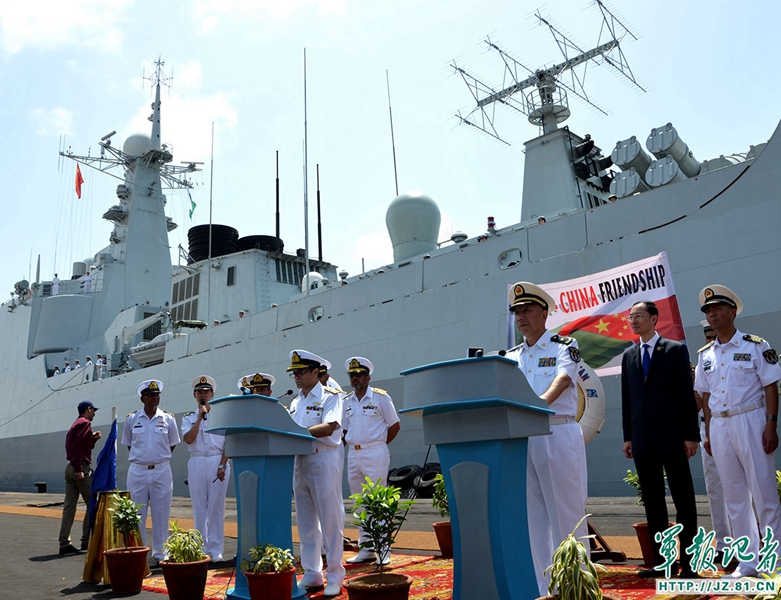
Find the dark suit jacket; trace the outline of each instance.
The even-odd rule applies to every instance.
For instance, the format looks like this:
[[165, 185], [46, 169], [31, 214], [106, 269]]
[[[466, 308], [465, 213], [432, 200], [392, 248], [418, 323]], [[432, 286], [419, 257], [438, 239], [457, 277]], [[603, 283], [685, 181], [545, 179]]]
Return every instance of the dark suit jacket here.
[[689, 352], [684, 344], [659, 337], [652, 353], [648, 378], [644, 377], [642, 365], [642, 345], [638, 344], [625, 350], [622, 359], [622, 416], [624, 441], [631, 441], [633, 454], [677, 452], [683, 448], [683, 441], [700, 441], [697, 411], [694, 395]]

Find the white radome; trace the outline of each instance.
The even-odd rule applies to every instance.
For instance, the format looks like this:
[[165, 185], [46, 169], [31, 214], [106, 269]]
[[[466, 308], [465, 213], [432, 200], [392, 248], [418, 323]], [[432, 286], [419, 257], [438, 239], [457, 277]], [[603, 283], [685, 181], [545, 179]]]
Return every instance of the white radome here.
[[125, 141], [123, 147], [123, 152], [131, 156], [139, 157], [145, 154], [151, 147], [151, 139], [148, 134], [136, 133], [129, 136]]

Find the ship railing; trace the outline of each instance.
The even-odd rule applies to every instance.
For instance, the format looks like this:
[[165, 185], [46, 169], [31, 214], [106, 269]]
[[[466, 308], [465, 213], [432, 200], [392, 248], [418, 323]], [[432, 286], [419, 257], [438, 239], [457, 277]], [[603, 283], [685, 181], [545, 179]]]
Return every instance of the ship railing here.
[[[75, 295], [88, 293], [92, 294], [101, 292], [103, 289], [103, 280], [101, 276], [100, 278], [93, 278], [89, 288], [89, 292], [86, 292], [83, 280], [79, 279], [61, 281], [58, 288], [58, 295]], [[44, 297], [53, 295], [52, 282], [48, 281], [43, 283], [38, 289], [38, 295]]]

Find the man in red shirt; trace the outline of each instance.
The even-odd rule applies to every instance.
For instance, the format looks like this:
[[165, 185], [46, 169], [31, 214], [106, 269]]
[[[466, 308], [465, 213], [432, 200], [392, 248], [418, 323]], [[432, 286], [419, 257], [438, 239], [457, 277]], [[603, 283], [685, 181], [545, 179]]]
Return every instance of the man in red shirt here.
[[[79, 553], [78, 549], [71, 544], [70, 532], [76, 512], [79, 494], [83, 499], [85, 503], [89, 507], [92, 471], [91, 466], [91, 452], [101, 435], [100, 431], [92, 432], [91, 425], [95, 413], [98, 409], [89, 401], [83, 401], [78, 406], [79, 417], [72, 425], [67, 434], [65, 443], [68, 462], [65, 471], [65, 481], [66, 487], [61, 526], [59, 537], [59, 554], [63, 555]], [[85, 513], [81, 542], [81, 549], [86, 551], [89, 541], [89, 518]]]

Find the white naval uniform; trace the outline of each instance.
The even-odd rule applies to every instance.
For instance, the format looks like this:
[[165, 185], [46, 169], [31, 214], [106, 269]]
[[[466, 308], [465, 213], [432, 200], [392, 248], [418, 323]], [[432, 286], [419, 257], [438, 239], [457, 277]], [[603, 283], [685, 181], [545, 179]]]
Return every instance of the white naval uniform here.
[[[388, 429], [400, 421], [391, 397], [384, 391], [369, 386], [362, 399], [358, 399], [353, 391], [344, 398], [344, 420], [343, 427], [346, 431], [345, 439], [349, 448], [347, 465], [348, 473], [348, 482], [351, 494], [360, 493], [366, 476], [375, 481], [380, 478], [380, 484], [385, 484], [390, 462], [390, 455], [387, 443]], [[369, 542], [369, 536], [361, 529], [359, 542]]]
[[59, 291], [60, 280], [57, 276], [52, 280], [51, 289], [51, 295], [54, 296], [58, 295]]
[[[704, 478], [712, 524], [716, 539], [716, 551], [722, 551], [728, 546], [724, 540], [732, 535], [723, 488], [716, 465], [715, 460], [704, 448], [704, 442], [700, 442]], [[705, 440], [705, 427], [703, 414], [700, 410], [700, 434], [701, 440]]]
[[342, 397], [332, 388], [324, 388], [318, 381], [306, 397], [300, 390], [290, 405], [290, 415], [297, 424], [307, 428], [317, 424], [335, 422], [340, 424], [331, 435], [313, 441], [314, 454], [296, 456], [294, 467], [294, 491], [301, 552], [301, 564], [304, 571], [304, 581], [315, 583], [322, 581], [322, 559], [321, 552], [324, 536], [328, 566], [326, 574], [329, 585], [343, 582], [345, 571], [342, 561], [343, 546], [344, 513], [338, 462], [339, 456], [338, 448], [341, 443], [343, 411]]
[[[587, 473], [585, 445], [581, 429], [575, 418], [577, 407], [577, 391], [576, 387], [577, 365], [571, 354], [570, 349], [577, 349], [577, 341], [573, 339], [569, 344], [552, 341], [553, 334], [547, 329], [533, 347], [523, 345], [508, 352], [507, 357], [516, 360], [532, 389], [538, 395], [544, 394], [558, 373], [565, 373], [571, 378], [570, 386], [548, 407], [556, 412], [551, 425], [552, 435], [532, 436], [528, 441], [527, 480], [527, 511], [532, 557], [540, 595], [545, 596], [548, 592], [549, 577], [543, 571], [551, 564], [554, 550], [574, 530], [576, 525], [585, 515], [587, 495]], [[585, 518], [575, 535], [579, 539], [588, 534]]]
[[162, 410], [158, 407], [154, 416], [150, 420], [143, 408], [126, 416], [121, 444], [129, 447], [129, 467], [127, 477], [127, 487], [133, 501], [141, 505], [141, 532], [142, 540], [146, 545], [146, 529], [145, 524], [149, 506], [151, 505], [153, 535], [152, 554], [157, 561], [164, 558], [163, 545], [167, 538], [173, 491], [173, 479], [169, 461], [172, 454], [171, 447], [181, 442], [174, 415]]
[[763, 387], [781, 380], [781, 365], [768, 363], [762, 353], [772, 350], [764, 339], [759, 343], [744, 339], [744, 334], [737, 330], [730, 341], [723, 345], [717, 340], [700, 350], [696, 369], [695, 390], [701, 393], [710, 392], [708, 405], [711, 412], [709, 436], [710, 445], [720, 476], [734, 537], [748, 536], [749, 542], [748, 552], [754, 553], [754, 560], [741, 562], [740, 572], [756, 571], [759, 560], [760, 540], [752, 506], [753, 501], [762, 535], [769, 526], [777, 538], [781, 529], [781, 509], [777, 493], [774, 453], [766, 454], [763, 448], [762, 437], [766, 423]]
[[[193, 512], [195, 528], [201, 532], [204, 543], [204, 552], [214, 560], [224, 552], [224, 517], [227, 488], [230, 480], [230, 465], [226, 462], [224, 481], [217, 478], [218, 468], [221, 463], [225, 441], [225, 436], [207, 433], [208, 417], [206, 421], [201, 420], [196, 438], [188, 447], [190, 454], [188, 465], [188, 486]], [[183, 417], [181, 427], [182, 437], [191, 430], [198, 419], [198, 410], [187, 414]]]

